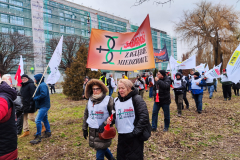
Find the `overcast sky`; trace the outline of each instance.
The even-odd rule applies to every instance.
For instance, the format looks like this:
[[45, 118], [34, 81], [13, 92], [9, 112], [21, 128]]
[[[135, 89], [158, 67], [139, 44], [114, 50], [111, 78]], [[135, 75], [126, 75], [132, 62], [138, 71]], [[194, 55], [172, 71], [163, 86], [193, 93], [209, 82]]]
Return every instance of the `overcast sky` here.
[[[146, 2], [139, 6], [131, 7], [134, 4], [135, 0], [68, 0], [75, 3], [81, 4], [88, 7], [112, 14], [130, 20], [131, 24], [140, 25], [148, 13], [150, 15], [150, 19], [151, 27], [159, 29], [167, 32], [171, 36], [179, 37], [174, 33], [174, 22], [179, 22], [179, 18], [182, 17], [184, 10], [191, 10], [195, 8], [195, 4], [200, 2], [200, 0], [174, 0], [172, 4], [157, 5], [153, 2], [158, 0], [150, 0]], [[214, 3], [219, 3], [234, 6], [235, 10], [240, 11], [240, 2], [237, 3], [238, 0], [205, 0]], [[178, 39], [178, 59], [180, 61], [182, 53], [186, 53], [189, 47], [186, 43], [182, 43]], [[161, 0], [159, 1], [165, 1]]]

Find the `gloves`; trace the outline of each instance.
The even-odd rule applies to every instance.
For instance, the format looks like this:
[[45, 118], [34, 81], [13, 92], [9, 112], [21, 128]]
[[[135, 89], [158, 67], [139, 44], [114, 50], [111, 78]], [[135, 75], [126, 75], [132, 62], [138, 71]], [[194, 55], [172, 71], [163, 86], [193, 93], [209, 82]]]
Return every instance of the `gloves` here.
[[104, 132], [104, 128], [105, 126], [103, 122], [102, 125], [99, 126], [98, 131], [99, 133], [103, 133]]
[[88, 136], [88, 131], [87, 130], [83, 130], [83, 135], [86, 140]]

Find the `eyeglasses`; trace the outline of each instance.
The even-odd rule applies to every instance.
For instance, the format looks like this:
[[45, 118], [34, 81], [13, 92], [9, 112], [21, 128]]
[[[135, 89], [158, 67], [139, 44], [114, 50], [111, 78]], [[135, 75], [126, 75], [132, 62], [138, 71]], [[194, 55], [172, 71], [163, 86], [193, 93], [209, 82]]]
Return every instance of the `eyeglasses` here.
[[92, 88], [93, 91], [98, 91], [102, 88]]

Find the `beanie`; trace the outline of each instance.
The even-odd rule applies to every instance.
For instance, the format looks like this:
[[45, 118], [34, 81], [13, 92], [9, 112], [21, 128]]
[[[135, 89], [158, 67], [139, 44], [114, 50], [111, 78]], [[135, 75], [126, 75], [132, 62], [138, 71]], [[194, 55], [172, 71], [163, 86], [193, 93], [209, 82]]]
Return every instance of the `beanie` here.
[[196, 72], [192, 75], [195, 75], [199, 77], [200, 76], [199, 72]]
[[25, 77], [29, 79], [30, 79], [28, 75], [24, 74], [21, 76], [21, 78]]
[[166, 71], [164, 70], [159, 70], [159, 71], [165, 78], [166, 74]]

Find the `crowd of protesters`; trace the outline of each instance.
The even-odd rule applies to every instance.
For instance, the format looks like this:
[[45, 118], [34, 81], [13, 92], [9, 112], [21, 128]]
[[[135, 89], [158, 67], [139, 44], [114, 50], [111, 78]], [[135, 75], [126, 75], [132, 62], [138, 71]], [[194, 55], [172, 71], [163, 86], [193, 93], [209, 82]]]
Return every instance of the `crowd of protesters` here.
[[[204, 88], [208, 89], [209, 99], [212, 99], [214, 91], [217, 92], [217, 80], [206, 76], [202, 73], [192, 71], [188, 76], [184, 76], [181, 69], [177, 72], [173, 80], [165, 70], [159, 70], [154, 78], [152, 73], [139, 75], [133, 80], [129, 80], [125, 73], [117, 83], [114, 79], [111, 73], [107, 79], [105, 72], [99, 79], [91, 79], [86, 76], [83, 83], [83, 90], [82, 97], [88, 100], [85, 110], [82, 129], [84, 138], [89, 140], [89, 146], [96, 150], [96, 159], [100, 160], [106, 158], [110, 160], [115, 159], [109, 148], [116, 133], [115, 128], [116, 127], [118, 136], [117, 153], [117, 160], [133, 159], [139, 160], [143, 159], [144, 142], [151, 136], [151, 132], [157, 132], [159, 110], [162, 108], [164, 113], [164, 126], [163, 131], [168, 132], [170, 125], [170, 105], [171, 101], [170, 90], [173, 89], [175, 98], [176, 108], [179, 117], [181, 117], [185, 101], [186, 109], [190, 109], [187, 97], [187, 92], [191, 93], [193, 100], [194, 98], [197, 113], [202, 114], [202, 103]], [[0, 87], [0, 160], [16, 160], [18, 155], [17, 144], [17, 138], [21, 138], [31, 135], [28, 123], [28, 119], [35, 122], [37, 130], [34, 139], [30, 141], [31, 145], [40, 143], [42, 138], [47, 138], [51, 136], [51, 131], [48, 119], [48, 112], [50, 108], [50, 100], [49, 89], [42, 74], [38, 74], [34, 76], [34, 81], [26, 74], [21, 75], [22, 84], [20, 91], [17, 88], [13, 87], [7, 77], [3, 75]], [[236, 96], [239, 96], [240, 83], [234, 84], [228, 80], [226, 68], [224, 69], [220, 81], [222, 85], [224, 101], [231, 100], [231, 89], [233, 89]], [[149, 91], [149, 97], [154, 101], [152, 113], [152, 125], [149, 121], [149, 115], [146, 103], [143, 99], [144, 93]], [[17, 129], [16, 120], [22, 116], [23, 122], [23, 134], [17, 137], [17, 134], [21, 134], [21, 130]], [[115, 87], [118, 87], [118, 96], [114, 99], [112, 96]], [[54, 85], [50, 84], [51, 93], [55, 92]], [[106, 128], [109, 124], [110, 129], [109, 133]], [[35, 118], [35, 111], [37, 114]]]

